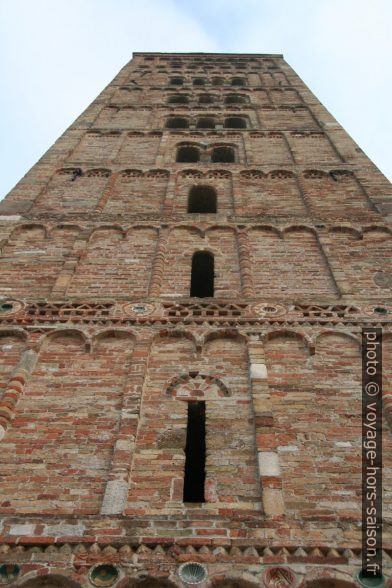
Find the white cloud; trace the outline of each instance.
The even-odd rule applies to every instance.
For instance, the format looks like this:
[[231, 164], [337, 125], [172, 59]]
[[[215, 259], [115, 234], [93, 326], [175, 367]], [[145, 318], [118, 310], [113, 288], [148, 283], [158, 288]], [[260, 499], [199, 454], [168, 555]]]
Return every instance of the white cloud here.
[[[388, 177], [392, 179], [392, 166], [389, 154], [392, 128], [390, 112], [390, 97], [392, 93], [392, 70], [389, 63], [392, 47], [390, 24], [392, 20], [392, 5], [389, 0], [307, 0], [283, 0], [279, 2], [272, 0], [261, 0], [252, 13], [252, 17], [236, 39], [234, 51], [242, 52], [275, 52], [284, 53], [285, 58], [315, 94]], [[246, 0], [252, 4], [254, 0]]]
[[1, 126], [8, 136], [1, 157], [5, 172], [2, 178], [1, 195], [8, 191], [51, 144], [131, 58], [133, 51], [216, 51], [218, 47], [193, 18], [180, 10], [171, 1], [148, 0], [140, 4], [123, 0], [34, 0], [4, 0], [0, 7], [0, 51], [3, 57], [0, 69], [4, 90], [0, 99], [0, 112], [4, 119]]

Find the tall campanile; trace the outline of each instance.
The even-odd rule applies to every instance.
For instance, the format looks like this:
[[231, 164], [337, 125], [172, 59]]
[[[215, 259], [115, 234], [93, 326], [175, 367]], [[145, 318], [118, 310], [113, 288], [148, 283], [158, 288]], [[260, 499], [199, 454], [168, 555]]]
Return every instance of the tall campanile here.
[[384, 575], [388, 583], [392, 565], [392, 440], [392, 270], [392, 186], [279, 55], [135, 53], [132, 60], [23, 178], [0, 205], [0, 584], [28, 588], [133, 588], [199, 586], [203, 588], [352, 588], [360, 586], [361, 554], [361, 329], [366, 326], [383, 328], [384, 398]]

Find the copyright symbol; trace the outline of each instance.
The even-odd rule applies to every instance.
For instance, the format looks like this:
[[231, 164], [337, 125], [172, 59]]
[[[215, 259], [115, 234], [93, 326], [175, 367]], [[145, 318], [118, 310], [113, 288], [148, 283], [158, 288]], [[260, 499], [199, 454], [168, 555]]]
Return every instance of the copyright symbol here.
[[376, 396], [379, 392], [379, 386], [377, 383], [373, 382], [368, 382], [365, 386], [365, 392], [370, 396]]

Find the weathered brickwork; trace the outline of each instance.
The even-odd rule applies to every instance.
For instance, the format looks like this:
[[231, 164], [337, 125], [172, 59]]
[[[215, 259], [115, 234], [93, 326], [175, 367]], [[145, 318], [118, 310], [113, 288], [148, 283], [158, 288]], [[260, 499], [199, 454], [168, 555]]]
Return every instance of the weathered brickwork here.
[[[384, 573], [390, 588], [392, 564], [392, 355], [391, 186], [279, 55], [161, 54], [138, 53], [0, 204], [0, 582], [28, 588], [112, 586], [117, 588], [185, 586], [180, 573], [183, 562], [201, 563], [207, 575], [201, 588], [361, 587], [356, 575], [361, 568], [361, 327], [382, 326], [384, 335]], [[187, 480], [198, 459], [204, 460], [203, 498], [192, 499], [186, 494]], [[205, 421], [191, 434], [190, 406], [198, 406]], [[201, 448], [189, 467], [192, 437], [205, 440], [205, 456]]]

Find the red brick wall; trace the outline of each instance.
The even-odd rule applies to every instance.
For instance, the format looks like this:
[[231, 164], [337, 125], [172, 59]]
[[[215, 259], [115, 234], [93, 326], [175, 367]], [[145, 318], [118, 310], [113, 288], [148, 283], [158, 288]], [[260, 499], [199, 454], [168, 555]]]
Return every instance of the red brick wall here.
[[315, 355], [310, 356], [302, 341], [284, 336], [272, 339], [266, 344], [266, 356], [269, 375], [269, 383], [274, 416], [276, 420], [277, 442], [282, 470], [284, 500], [286, 509], [295, 518], [307, 519], [313, 517], [360, 516], [361, 471], [360, 467], [361, 411], [361, 378], [359, 344], [343, 334], [332, 333], [323, 335], [317, 339]]
[[[202, 400], [206, 402], [206, 440], [207, 448], [206, 471], [206, 499], [211, 506], [244, 509], [260, 509], [260, 490], [257, 483], [257, 469], [254, 451], [254, 440], [251, 405], [247, 382], [248, 363], [245, 343], [240, 340], [224, 338], [216, 339], [206, 343], [199, 354], [196, 350], [193, 341], [180, 337], [159, 337], [152, 346], [149, 365], [145, 383], [139, 429], [136, 441], [136, 451], [132, 471], [132, 487], [128, 500], [129, 515], [135, 510], [150, 508], [164, 512], [183, 507], [182, 499], [187, 415], [187, 401]], [[227, 393], [218, 387], [212, 377], [218, 378], [227, 388]], [[180, 381], [173, 383], [180, 376]]]
[[156, 235], [156, 230], [152, 228], [142, 227], [130, 229], [125, 235], [120, 229], [114, 228], [98, 229], [92, 233], [85, 253], [77, 268], [68, 290], [69, 296], [88, 295], [94, 295], [100, 297], [127, 296], [146, 296], [148, 287], [152, 260], [155, 251]]
[[[111, 458], [118, 428], [122, 389], [130, 364], [132, 341], [127, 334], [106, 335], [98, 339], [91, 353], [87, 350], [85, 341], [77, 334], [70, 331], [52, 335], [44, 340], [36, 367], [20, 401], [14, 421], [2, 444], [2, 479], [0, 501], [5, 508], [5, 512], [47, 514], [90, 514], [99, 512], [104, 486], [111, 462]], [[12, 455], [12, 470], [8, 460], [3, 458]]]
[[2, 260], [2, 270], [0, 280], [0, 286], [3, 296], [18, 297], [27, 297], [31, 296], [40, 297], [50, 294], [51, 290], [67, 256], [71, 249], [78, 231], [71, 228], [55, 228], [48, 234], [43, 226], [33, 224], [22, 226], [14, 230], [3, 249]]
[[[183, 67], [175, 68], [167, 55], [137, 55], [118, 75], [0, 204], [0, 511], [5, 516], [0, 523], [0, 560], [9, 563], [13, 541], [18, 544], [12, 557], [23, 564], [22, 576], [48, 573], [49, 559], [59, 575], [66, 574], [84, 586], [90, 563], [123, 561], [123, 588], [127, 577], [146, 573], [178, 581], [177, 568], [181, 561], [197, 559], [208, 564], [212, 585], [242, 577], [243, 586], [262, 585], [265, 566], [286, 564], [295, 568], [299, 585], [315, 586], [321, 576], [348, 582], [360, 567], [360, 333], [363, 325], [382, 325], [384, 332], [385, 427], [384, 446], [385, 514], [390, 519], [391, 328], [392, 298], [390, 214], [392, 210], [390, 185], [280, 56], [223, 56], [173, 56]], [[191, 398], [206, 401], [206, 503], [200, 506], [182, 504], [185, 453], [186, 404]], [[191, 261], [196, 250], [215, 255], [214, 298], [190, 299]], [[187, 214], [188, 191], [196, 185], [209, 186], [217, 191], [217, 213]], [[200, 148], [200, 162], [176, 163], [177, 146], [191, 144]], [[211, 163], [212, 152], [216, 146], [234, 147], [234, 163]], [[226, 117], [245, 117], [247, 129], [224, 129]], [[186, 117], [188, 129], [165, 129], [168, 117]], [[213, 117], [215, 129], [196, 128], [200, 117]], [[167, 102], [175, 93], [189, 97], [187, 105]], [[244, 103], [226, 104], [227, 96], [242, 95]], [[385, 549], [392, 549], [392, 536], [385, 525]], [[234, 77], [244, 78], [245, 86], [231, 85]], [[192, 84], [197, 76], [206, 79], [203, 87]], [[170, 81], [177, 75], [184, 79], [179, 87]], [[35, 550], [22, 551], [24, 542]]]

